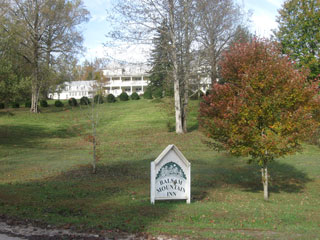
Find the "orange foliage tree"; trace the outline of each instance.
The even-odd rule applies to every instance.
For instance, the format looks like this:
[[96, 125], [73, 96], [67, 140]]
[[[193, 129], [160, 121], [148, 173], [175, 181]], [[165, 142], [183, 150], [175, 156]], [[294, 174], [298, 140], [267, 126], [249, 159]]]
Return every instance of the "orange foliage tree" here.
[[225, 84], [215, 84], [210, 94], [206, 96], [200, 106], [199, 120], [202, 131], [211, 139], [211, 145], [218, 150], [224, 149], [236, 156], [250, 157], [250, 162], [255, 162], [261, 166], [262, 179], [265, 200], [268, 200], [268, 178], [267, 165], [272, 161], [283, 156], [294, 153], [301, 149], [301, 142], [316, 130], [319, 125], [313, 114], [319, 107], [318, 100], [318, 82], [309, 83], [307, 79], [308, 73], [303, 70], [297, 70], [289, 59], [281, 54], [277, 44], [264, 39], [255, 39], [251, 42], [235, 44], [225, 53], [220, 63], [221, 75]]

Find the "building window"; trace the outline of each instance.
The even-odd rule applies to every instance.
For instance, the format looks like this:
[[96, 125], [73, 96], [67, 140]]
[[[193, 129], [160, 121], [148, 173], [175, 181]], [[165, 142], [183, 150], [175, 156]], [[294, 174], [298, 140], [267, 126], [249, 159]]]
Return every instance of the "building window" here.
[[142, 91], [142, 88], [140, 87], [136, 87], [135, 90], [138, 91]]

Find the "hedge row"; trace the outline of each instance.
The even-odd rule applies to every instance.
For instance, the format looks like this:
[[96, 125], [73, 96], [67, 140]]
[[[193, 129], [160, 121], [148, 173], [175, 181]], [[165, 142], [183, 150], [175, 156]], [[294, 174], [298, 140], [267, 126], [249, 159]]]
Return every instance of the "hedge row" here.
[[[101, 96], [103, 95], [97, 94], [99, 95], [95, 95], [93, 101], [97, 104], [101, 104], [105, 102], [105, 101], [109, 103], [113, 103], [117, 101], [115, 96], [112, 94], [108, 94], [107, 97]], [[122, 92], [119, 96], [120, 101], [128, 101], [129, 99], [134, 100], [139, 100], [140, 96], [135, 92], [129, 97], [127, 93], [126, 92]], [[91, 104], [89, 98], [84, 96], [80, 99], [79, 104], [82, 105], [87, 105]], [[78, 106], [78, 102], [76, 98], [72, 98], [68, 99], [68, 105], [72, 107], [74, 107]], [[146, 99], [152, 99], [152, 92], [148, 90], [144, 93], [143, 97]], [[60, 100], [56, 100], [54, 104], [57, 107], [63, 107], [64, 103]], [[43, 107], [47, 107], [49, 106], [47, 101], [45, 100], [40, 100], [40, 106]], [[14, 102], [9, 105], [13, 108], [19, 108], [20, 104], [18, 102]], [[30, 108], [31, 106], [31, 101], [29, 101], [25, 102], [25, 108]], [[4, 109], [5, 108], [5, 104], [4, 103], [0, 103], [0, 109]]]

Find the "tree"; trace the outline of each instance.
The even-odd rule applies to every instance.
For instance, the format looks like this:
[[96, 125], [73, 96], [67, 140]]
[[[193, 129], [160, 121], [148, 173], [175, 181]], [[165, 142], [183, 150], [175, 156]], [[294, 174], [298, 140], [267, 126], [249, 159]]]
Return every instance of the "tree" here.
[[165, 19], [162, 24], [158, 28], [155, 36], [153, 39], [153, 43], [154, 47], [150, 55], [150, 60], [151, 70], [149, 71], [150, 75], [150, 80], [148, 86], [152, 92], [161, 92], [162, 95], [173, 96], [173, 84], [172, 79], [170, 75], [171, 69], [171, 65], [170, 58], [168, 54], [169, 41], [168, 32], [168, 27]]
[[309, 80], [319, 76], [320, 72], [320, 1], [316, 0], [287, 0], [279, 11], [279, 15], [276, 20], [279, 25], [279, 30], [274, 32], [277, 39], [281, 44], [283, 49], [283, 52], [296, 62], [298, 67], [305, 67], [310, 69]]
[[232, 0], [197, 0], [197, 10], [201, 15], [197, 18], [198, 32], [198, 40], [200, 41], [202, 50], [203, 65], [206, 66], [209, 75], [211, 79], [211, 83], [213, 84], [217, 81], [218, 75], [218, 63], [222, 53], [228, 46], [231, 41], [238, 35], [240, 30], [246, 27], [241, 27], [246, 21], [244, 12], [242, 14], [241, 8]]
[[251, 42], [236, 44], [225, 53], [221, 62], [221, 73], [226, 82], [225, 84], [215, 84], [210, 95], [206, 96], [201, 104], [199, 117], [200, 125], [205, 134], [212, 140], [211, 145], [218, 150], [224, 149], [234, 155], [239, 156], [251, 157], [250, 162], [254, 162], [261, 166], [262, 180], [264, 191], [264, 198], [268, 200], [268, 175], [267, 168], [268, 164], [276, 159], [296, 152], [301, 149], [301, 143], [316, 130], [319, 123], [313, 116], [313, 111], [319, 108], [319, 100], [317, 83], [307, 83], [307, 71], [298, 71], [287, 57], [282, 57], [278, 45], [269, 41], [256, 39]]
[[108, 62], [107, 59], [101, 58], [96, 58], [92, 61], [88, 61], [86, 58], [85, 61], [81, 64], [83, 65], [74, 65], [73, 68], [73, 74], [75, 77], [74, 81], [85, 80], [99, 80], [104, 77], [102, 70], [102, 69], [106, 68]]
[[176, 124], [176, 132], [180, 134], [187, 131], [187, 125], [188, 85], [190, 78], [190, 66], [192, 58], [191, 51], [192, 44], [195, 40], [195, 19], [196, 15], [195, 4], [196, 0], [167, 0], [155, 1], [151, 0], [141, 1], [129, 1], [121, 0], [116, 2], [112, 16], [109, 20], [114, 20], [114, 30], [108, 35], [114, 40], [135, 43], [152, 43], [153, 36], [163, 23], [166, 20], [167, 26], [166, 32], [169, 43], [166, 50], [172, 67], [169, 71], [173, 81], [174, 89]]
[[19, 44], [17, 51], [23, 58], [32, 70], [31, 78], [32, 82], [31, 86], [32, 92], [32, 97], [31, 112], [38, 112], [37, 105], [41, 88], [42, 88], [46, 74], [50, 70], [55, 63], [55, 59], [62, 55], [74, 54], [81, 50], [82, 37], [77, 27], [81, 23], [88, 20], [88, 11], [84, 8], [81, 0], [68, 1], [66, 0], [58, 0], [54, 1], [46, 0], [13, 0], [8, 5], [8, 11], [6, 16], [11, 24], [4, 26], [6, 30], [15, 36]]
[[[203, 64], [213, 71], [216, 69], [216, 63], [211, 60], [217, 61], [220, 53], [232, 37], [235, 29], [239, 24], [240, 15], [236, 5], [230, 0], [226, 1], [202, 0], [161, 0], [157, 1], [151, 0], [140, 1], [136, 0], [131, 1], [117, 0], [113, 13], [113, 18], [108, 19], [114, 21], [116, 30], [111, 32], [109, 35], [112, 39], [121, 40], [125, 42], [144, 43], [150, 43], [157, 31], [165, 34], [169, 42], [162, 46], [162, 50], [167, 52], [171, 66], [168, 70], [173, 82], [175, 108], [176, 132], [180, 134], [187, 132], [187, 120], [189, 93], [193, 76], [198, 75], [193, 73], [194, 68], [192, 66], [195, 61], [197, 53], [201, 50], [203, 55], [208, 56], [207, 61]], [[161, 28], [163, 22], [166, 22], [166, 28]], [[209, 52], [214, 54], [206, 54]], [[213, 63], [215, 67], [211, 67]]]
[[[17, 102], [26, 100], [28, 95], [30, 94], [28, 87], [30, 84], [30, 78], [28, 78], [29, 73], [29, 68], [24, 64], [23, 59], [19, 56], [15, 50], [18, 48], [18, 43], [14, 36], [3, 27], [0, 27], [0, 36], [1, 34], [0, 43], [0, 102], [3, 103], [8, 104], [11, 102]], [[1, 2], [0, 19], [0, 26], [7, 26], [11, 23], [6, 18], [6, 5], [4, 5], [4, 2]]]

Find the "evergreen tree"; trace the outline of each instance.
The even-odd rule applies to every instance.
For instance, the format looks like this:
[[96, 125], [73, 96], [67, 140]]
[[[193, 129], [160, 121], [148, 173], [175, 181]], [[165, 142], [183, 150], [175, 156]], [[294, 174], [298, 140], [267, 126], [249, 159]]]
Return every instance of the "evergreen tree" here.
[[282, 45], [284, 53], [290, 56], [290, 58], [296, 61], [298, 67], [304, 66], [310, 70], [309, 78], [312, 79], [320, 75], [320, 60], [319, 56], [320, 42], [320, 1], [316, 0], [290, 0], [285, 2], [279, 12], [280, 15], [276, 18], [279, 25], [279, 30], [275, 34], [276, 37]]
[[149, 88], [150, 88], [152, 92], [162, 92], [166, 96], [173, 96], [173, 85], [172, 78], [170, 78], [170, 72], [171, 66], [170, 59], [168, 54], [169, 42], [168, 29], [167, 22], [164, 20], [161, 25], [157, 29], [157, 33], [153, 40], [154, 49], [152, 50], [150, 58], [151, 65], [150, 76]]

